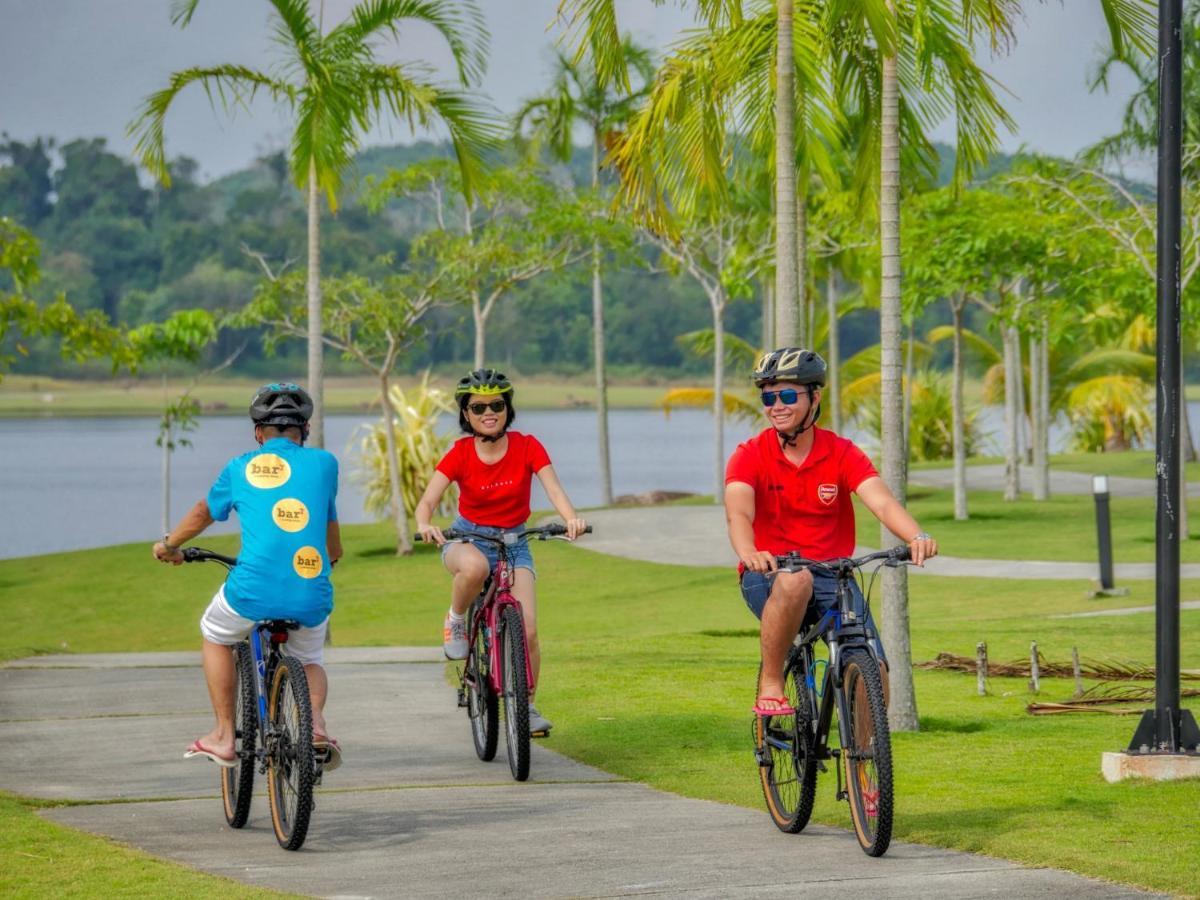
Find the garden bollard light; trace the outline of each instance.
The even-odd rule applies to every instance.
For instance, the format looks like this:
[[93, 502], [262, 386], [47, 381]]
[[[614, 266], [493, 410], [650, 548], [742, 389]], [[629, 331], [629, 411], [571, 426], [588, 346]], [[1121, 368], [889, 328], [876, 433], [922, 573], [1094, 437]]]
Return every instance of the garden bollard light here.
[[1093, 491], [1095, 504], [1100, 572], [1100, 586], [1103, 591], [1113, 590], [1114, 584], [1111, 534], [1110, 501], [1107, 475], [1094, 475], [1093, 480]]

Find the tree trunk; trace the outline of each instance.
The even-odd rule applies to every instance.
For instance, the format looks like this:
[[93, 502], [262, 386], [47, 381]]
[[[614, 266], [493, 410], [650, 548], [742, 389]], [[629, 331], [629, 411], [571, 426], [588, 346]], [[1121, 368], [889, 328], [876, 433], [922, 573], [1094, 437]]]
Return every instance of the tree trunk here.
[[1030, 410], [1033, 472], [1032, 495], [1035, 501], [1048, 500], [1047, 483], [1042, 477], [1049, 464], [1045, 454], [1044, 434], [1046, 425], [1041, 416], [1042, 379], [1043, 375], [1042, 354], [1046, 351], [1041, 342], [1041, 332], [1029, 336], [1030, 397], [1029, 406]]
[[1183, 411], [1182, 420], [1181, 438], [1183, 442], [1181, 458], [1181, 462], [1189, 462], [1197, 460], [1197, 452], [1194, 443], [1189, 414], [1187, 416], [1186, 385], [1186, 376], [1181, 355], [1181, 383], [1180, 388], [1181, 406]]
[[412, 543], [408, 525], [408, 514], [403, 501], [401, 486], [401, 477], [395, 437], [395, 411], [390, 398], [388, 377], [385, 373], [380, 378], [381, 401], [388, 465], [392, 515], [396, 531], [396, 555], [400, 556], [412, 554]]
[[[607, 506], [612, 505], [613, 499], [610, 448], [609, 441], [605, 336], [600, 246], [598, 240], [593, 242], [592, 267], [593, 354], [597, 401], [598, 448], [600, 460], [601, 492], [601, 504]], [[593, 130], [592, 181], [593, 192], [599, 187], [599, 157], [602, 138], [598, 127]]]
[[1049, 328], [1048, 318], [1043, 317], [1041, 331], [1041, 350], [1040, 359], [1041, 373], [1040, 384], [1041, 392], [1038, 401], [1042, 425], [1041, 436], [1042, 447], [1041, 451], [1044, 462], [1042, 471], [1034, 475], [1042, 480], [1044, 493], [1047, 500], [1051, 495], [1049, 453], [1049, 432], [1051, 423], [1050, 402]]
[[914, 358], [915, 326], [911, 322], [908, 327], [908, 335], [905, 350], [905, 367], [903, 385], [903, 428], [904, 448], [903, 455], [906, 462], [911, 459], [912, 419], [912, 403], [914, 387]]
[[1018, 453], [1020, 462], [1026, 465], [1030, 465], [1032, 461], [1030, 453], [1030, 443], [1028, 437], [1028, 426], [1023, 353], [1020, 332], [1015, 330], [1013, 344], [1014, 361], [1016, 381], [1014, 385], [1016, 393], [1017, 426]]
[[831, 424], [833, 431], [840, 434], [842, 430], [842, 416], [840, 392], [840, 362], [838, 308], [838, 272], [831, 264], [827, 282], [828, 356], [828, 388], [827, 395], [831, 408]]
[[320, 448], [324, 447], [323, 323], [319, 249], [319, 224], [320, 202], [315, 161], [310, 163], [308, 177], [308, 249], [307, 272], [308, 332], [307, 362], [308, 366], [308, 390], [314, 402], [314, 411], [310, 421], [310, 430], [308, 440], [311, 446]]
[[723, 317], [725, 306], [724, 298], [711, 300], [714, 335], [714, 405], [713, 410], [715, 436], [714, 503], [718, 505], [723, 504], [725, 458], [723, 448], [725, 407], [724, 402], [724, 323]]
[[777, 0], [777, 43], [776, 54], [775, 139], [775, 266], [775, 333], [776, 343], [781, 346], [794, 346], [797, 340], [798, 302], [799, 298], [797, 249], [797, 201], [795, 163], [795, 125], [793, 25], [794, 0]]
[[762, 284], [762, 327], [761, 348], [765, 351], [775, 348], [774, 329], [775, 312], [774, 307], [774, 283], [763, 279]]
[[797, 296], [798, 313], [797, 336], [796, 344], [810, 349], [812, 342], [813, 328], [812, 311], [812, 300], [808, 287], [807, 230], [807, 203], [805, 185], [800, 185], [800, 193], [797, 199], [796, 228]]
[[1005, 324], [1003, 328], [1004, 371], [1005, 377], [1005, 426], [1006, 430], [1005, 483], [1004, 499], [1011, 502], [1019, 499], [1020, 490], [1019, 459], [1020, 411], [1017, 405], [1018, 400], [1017, 383], [1017, 355], [1014, 345], [1019, 342], [1016, 327]]
[[[900, 205], [899, 91], [896, 47], [882, 59], [881, 98], [881, 171], [880, 196], [881, 284], [880, 334], [881, 338], [882, 477], [900, 504], [906, 503], [907, 462], [903, 455], [901, 361], [900, 345], [901, 331]], [[919, 724], [913, 679], [911, 645], [909, 626], [907, 573], [905, 567], [885, 568], [883, 578], [883, 639], [889, 663], [890, 698], [889, 723], [893, 731], [918, 731]], [[881, 525], [881, 546], [892, 547], [900, 541]], [[895, 17], [894, 0], [887, 0], [888, 16]]]
[[[162, 534], [166, 535], [171, 531], [170, 509], [171, 469], [171, 445], [173, 437], [173, 424], [168, 420], [160, 436], [162, 443]], [[164, 408], [169, 405], [167, 385], [167, 376], [164, 370], [162, 377]]]
[[964, 366], [962, 344], [962, 313], [966, 298], [960, 294], [958, 298], [951, 298], [954, 331], [953, 340], [952, 410], [952, 433], [954, 480], [954, 515], [956, 520], [963, 521], [969, 519], [966, 474], [965, 415], [963, 392], [964, 384]]
[[472, 311], [474, 326], [474, 369], [485, 367], [486, 349], [486, 330], [487, 314], [484, 310], [477, 293], [472, 295]]

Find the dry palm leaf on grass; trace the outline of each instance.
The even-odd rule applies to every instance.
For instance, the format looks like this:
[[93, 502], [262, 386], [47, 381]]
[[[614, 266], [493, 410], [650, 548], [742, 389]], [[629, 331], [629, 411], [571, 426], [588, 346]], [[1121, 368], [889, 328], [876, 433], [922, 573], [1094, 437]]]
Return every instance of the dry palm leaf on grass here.
[[[1029, 714], [1040, 715], [1074, 712], [1100, 712], [1118, 715], [1138, 714], [1144, 711], [1147, 704], [1152, 704], [1155, 699], [1154, 689], [1148, 686], [1124, 684], [1102, 683], [1089, 688], [1081, 697], [1060, 703], [1031, 703], [1026, 707]], [[1200, 697], [1200, 688], [1183, 688], [1180, 697]], [[1120, 704], [1136, 704], [1128, 707]]]
[[[1094, 680], [1113, 681], [1153, 680], [1155, 676], [1155, 667], [1126, 660], [1114, 660], [1100, 661], [1089, 659], [1081, 662], [1081, 675]], [[974, 674], [976, 670], [976, 658], [941, 651], [934, 660], [916, 664], [919, 668], [937, 670], [957, 671]], [[988, 677], [1029, 677], [1031, 673], [1029, 659], [1021, 661], [1002, 663], [989, 660], [987, 665]], [[1074, 671], [1071, 663], [1049, 662], [1039, 651], [1038, 658], [1040, 677], [1073, 677]], [[1181, 680], [1200, 680], [1200, 670], [1181, 670]]]

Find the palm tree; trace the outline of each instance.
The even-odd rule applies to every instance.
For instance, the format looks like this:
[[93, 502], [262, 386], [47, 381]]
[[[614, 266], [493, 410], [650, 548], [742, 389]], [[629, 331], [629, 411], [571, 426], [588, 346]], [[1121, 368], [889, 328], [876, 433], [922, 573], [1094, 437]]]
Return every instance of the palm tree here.
[[[146, 168], [169, 185], [164, 142], [165, 117], [179, 92], [196, 83], [227, 110], [245, 105], [260, 92], [285, 105], [295, 116], [289, 158], [296, 186], [307, 191], [308, 245], [308, 386], [316, 404], [310, 438], [316, 446], [324, 446], [322, 307], [319, 248], [320, 196], [323, 191], [331, 211], [336, 211], [339, 189], [366, 130], [388, 115], [415, 127], [440, 123], [446, 127], [467, 184], [475, 178], [483, 152], [495, 140], [496, 128], [490, 116], [463, 93], [431, 83], [418, 66], [380, 63], [375, 57], [374, 42], [382, 37], [398, 38], [403, 22], [416, 21], [432, 26], [446, 40], [455, 61], [459, 83], [465, 87], [477, 81], [485, 67], [486, 39], [479, 10], [471, 0], [359, 0], [346, 19], [325, 34], [320, 16], [313, 18], [307, 0], [269, 0], [284, 64], [277, 74], [235, 64], [189, 68], [173, 73], [167, 87], [149, 96], [129, 130], [137, 139], [136, 151]], [[174, 0], [172, 22], [186, 28], [200, 0]]]
[[[524, 103], [515, 120], [515, 129], [519, 136], [528, 125], [532, 133], [531, 147], [535, 150], [547, 145], [558, 160], [569, 161], [573, 152], [572, 131], [578, 123], [585, 126], [591, 139], [590, 185], [594, 193], [599, 191], [604, 152], [646, 91], [653, 69], [649, 52], [626, 37], [618, 41], [615, 54], [619, 67], [616, 71], [607, 70], [593, 58], [577, 54], [575, 60], [558, 53], [555, 73], [548, 93]], [[602, 504], [611, 505], [613, 498], [608, 429], [608, 412], [601, 245], [598, 238], [593, 242], [591, 265], [594, 368], [596, 389]], [[636, 87], [630, 77], [631, 67], [639, 82]]]

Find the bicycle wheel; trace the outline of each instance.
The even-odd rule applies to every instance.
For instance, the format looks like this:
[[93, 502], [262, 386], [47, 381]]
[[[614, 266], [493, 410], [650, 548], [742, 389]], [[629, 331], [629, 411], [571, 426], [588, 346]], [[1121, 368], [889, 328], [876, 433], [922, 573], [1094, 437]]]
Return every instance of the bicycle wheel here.
[[[755, 742], [761, 783], [768, 810], [776, 826], [782, 831], [793, 834], [802, 831], [809, 822], [815, 798], [817, 767], [812, 741], [812, 704], [801, 660], [789, 660], [784, 679], [784, 692], [789, 704], [798, 711], [795, 716], [754, 717]], [[761, 688], [761, 663], [758, 682]]]
[[850, 650], [845, 653], [842, 688], [849, 722], [839, 722], [848, 792], [854, 826], [860, 845], [869, 856], [878, 857], [885, 853], [890, 843], [893, 811], [893, 780], [890, 738], [880, 668], [870, 654], [863, 650]]
[[[470, 720], [474, 744], [478, 757], [483, 761], [491, 761], [495, 756], [498, 744], [498, 698], [491, 686], [488, 673], [489, 657], [489, 644], [482, 626], [475, 631], [466, 666], [464, 678], [467, 689], [468, 713]], [[472, 622], [474, 618], [474, 608], [471, 614]]]
[[254, 669], [251, 650], [248, 644], [244, 642], [235, 647], [236, 698], [235, 721], [235, 750], [241, 762], [235, 768], [222, 768], [222, 796], [226, 821], [232, 828], [241, 828], [246, 824], [251, 804], [255, 766], [257, 762], [255, 754], [258, 728], [256, 695], [254, 683]]
[[507, 752], [510, 769], [515, 780], [522, 781], [528, 779], [530, 763], [530, 749], [529, 704], [526, 667], [526, 649], [522, 618], [516, 608], [509, 606], [504, 609], [500, 622], [501, 662], [503, 668], [504, 710]]
[[302, 664], [296, 659], [284, 656], [279, 659], [272, 676], [268, 702], [269, 731], [268, 736], [268, 789], [273, 827], [278, 841], [284, 849], [298, 850], [304, 842], [312, 809], [315, 767], [312, 743], [312, 717], [307, 682]]

